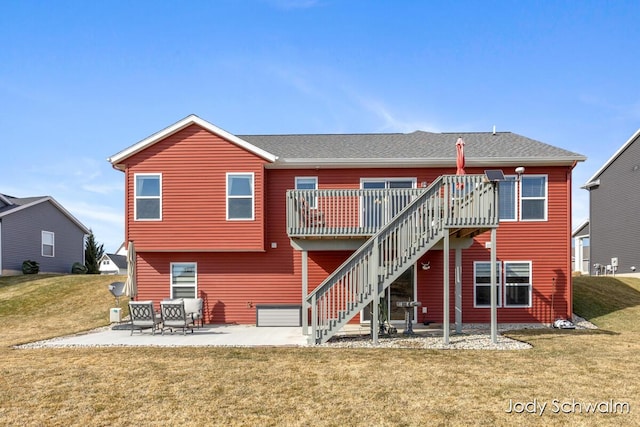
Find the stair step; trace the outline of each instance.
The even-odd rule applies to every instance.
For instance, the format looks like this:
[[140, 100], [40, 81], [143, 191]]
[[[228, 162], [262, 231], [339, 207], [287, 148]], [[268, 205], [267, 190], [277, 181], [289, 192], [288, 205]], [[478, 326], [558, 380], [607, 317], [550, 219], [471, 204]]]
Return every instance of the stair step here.
[[[328, 278], [325, 289], [336, 289], [336, 295], [350, 295], [344, 299], [327, 301], [329, 312], [335, 314], [335, 318], [322, 320], [324, 327], [317, 334], [313, 342], [325, 342], [345, 325], [365, 307], [374, 300], [375, 294], [387, 288], [391, 283], [393, 278], [413, 264], [442, 237], [443, 218], [431, 216], [442, 214], [437, 197], [441, 197], [440, 192], [443, 187], [434, 186], [425, 193], [425, 198], [418, 197], [407, 211], [408, 216], [398, 221], [389, 223], [381, 229], [381, 238], [389, 235], [396, 246], [389, 246], [386, 242], [382, 242], [383, 248], [379, 255], [383, 257], [381, 266], [370, 266], [361, 262], [369, 263], [373, 258], [365, 258], [373, 246], [374, 241], [370, 240], [362, 247], [361, 260], [353, 259], [354, 263], [349, 270], [345, 270], [345, 274], [352, 275], [350, 280], [356, 280], [355, 277], [368, 277], [377, 283], [363, 286], [363, 282], [337, 282], [337, 276]], [[347, 287], [355, 284], [357, 290], [363, 288], [366, 290], [353, 295], [354, 288]], [[410, 235], [404, 233], [414, 230], [416, 226], [421, 227], [416, 234]], [[370, 276], [370, 267], [374, 267], [373, 277]], [[415, 221], [424, 221], [419, 226]]]

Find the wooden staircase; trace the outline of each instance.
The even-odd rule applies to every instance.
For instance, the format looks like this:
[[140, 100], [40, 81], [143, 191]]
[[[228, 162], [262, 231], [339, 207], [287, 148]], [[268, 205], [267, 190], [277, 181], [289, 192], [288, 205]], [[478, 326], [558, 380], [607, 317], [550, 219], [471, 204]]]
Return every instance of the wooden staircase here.
[[494, 183], [487, 182], [485, 175], [446, 175], [440, 177], [420, 193], [386, 224], [372, 236], [305, 298], [305, 316], [311, 310], [311, 327], [309, 342], [313, 344], [321, 344], [329, 339], [370, 303], [377, 304], [378, 299], [389, 286], [405, 271], [447, 235], [458, 237], [471, 237], [498, 226], [497, 205], [497, 191]]

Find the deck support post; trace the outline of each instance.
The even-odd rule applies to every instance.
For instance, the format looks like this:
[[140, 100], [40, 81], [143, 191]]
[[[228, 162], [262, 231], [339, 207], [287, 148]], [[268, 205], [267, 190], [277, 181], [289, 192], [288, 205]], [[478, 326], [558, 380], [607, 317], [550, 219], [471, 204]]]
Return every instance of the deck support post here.
[[309, 328], [308, 315], [308, 305], [306, 301], [308, 293], [308, 251], [304, 249], [301, 253], [302, 294], [302, 331], [303, 335], [309, 335], [308, 326]]
[[449, 303], [450, 295], [450, 276], [449, 272], [450, 262], [449, 256], [450, 244], [449, 229], [444, 229], [443, 247], [443, 256], [444, 260], [443, 271], [443, 341], [445, 345], [449, 345], [450, 325]]
[[462, 276], [462, 250], [460, 247], [456, 247], [455, 252], [455, 319], [456, 333], [458, 334], [462, 333]]
[[491, 228], [491, 245], [490, 258], [491, 266], [490, 270], [491, 278], [491, 290], [490, 294], [491, 302], [491, 339], [492, 343], [497, 344], [497, 299], [496, 264], [497, 260], [496, 241], [496, 228]]
[[309, 343], [316, 344], [320, 343], [318, 329], [318, 319], [317, 298], [317, 294], [312, 294], [311, 311], [312, 320], [311, 327], [311, 335], [308, 339]]
[[379, 305], [380, 301], [379, 284], [379, 267], [380, 263], [379, 261], [380, 257], [378, 240], [377, 237], [372, 248], [370, 263], [370, 279], [374, 294], [372, 305], [372, 319], [371, 317], [372, 336], [373, 344], [377, 346], [378, 344], [379, 322]]

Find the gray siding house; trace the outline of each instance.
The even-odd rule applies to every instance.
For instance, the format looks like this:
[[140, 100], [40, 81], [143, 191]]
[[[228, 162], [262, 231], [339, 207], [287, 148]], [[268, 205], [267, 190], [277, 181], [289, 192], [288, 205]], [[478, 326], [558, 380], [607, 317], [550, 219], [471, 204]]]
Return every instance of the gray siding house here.
[[590, 274], [590, 254], [589, 231], [589, 221], [587, 220], [581, 224], [572, 232], [573, 244], [572, 271], [581, 273], [582, 274]]
[[581, 187], [589, 191], [589, 228], [590, 258], [589, 263], [591, 274], [628, 274], [640, 269], [640, 141], [640, 129]]
[[85, 237], [91, 231], [86, 227], [51, 197], [47, 196], [40, 197], [18, 198], [0, 194], [0, 274], [22, 274], [22, 261], [29, 260], [38, 261], [41, 273], [69, 273], [74, 262], [84, 262], [84, 247]]

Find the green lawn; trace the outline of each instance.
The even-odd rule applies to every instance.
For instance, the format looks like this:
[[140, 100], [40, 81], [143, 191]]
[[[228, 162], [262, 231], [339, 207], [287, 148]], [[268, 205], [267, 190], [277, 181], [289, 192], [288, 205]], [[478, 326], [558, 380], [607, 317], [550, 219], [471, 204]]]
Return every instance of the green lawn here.
[[[12, 349], [13, 345], [89, 329], [106, 324], [114, 299], [106, 288], [115, 277], [95, 276], [38, 276], [0, 277], [0, 425], [68, 426], [73, 425], [333, 425], [421, 425], [640, 425], [640, 373], [638, 358], [640, 354], [640, 280], [612, 278], [575, 278], [575, 311], [600, 326], [600, 330], [532, 330], [511, 332], [511, 337], [532, 343], [533, 349], [517, 351], [307, 348], [100, 348]], [[505, 412], [514, 401], [518, 409], [531, 401], [546, 405], [542, 415]], [[630, 409], [630, 413], [587, 413], [587, 403], [597, 403], [600, 411], [612, 402], [608, 412]]]

